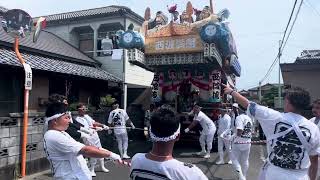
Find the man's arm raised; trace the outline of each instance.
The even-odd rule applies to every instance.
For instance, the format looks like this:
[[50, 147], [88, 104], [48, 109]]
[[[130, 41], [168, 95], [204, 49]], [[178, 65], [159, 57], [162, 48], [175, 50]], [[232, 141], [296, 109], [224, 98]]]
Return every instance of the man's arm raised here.
[[247, 108], [249, 104], [249, 100], [243, 96], [227, 85], [223, 84], [222, 85], [224, 88], [224, 94], [228, 94], [232, 96], [236, 101], [239, 104], [246, 109], [247, 109]]

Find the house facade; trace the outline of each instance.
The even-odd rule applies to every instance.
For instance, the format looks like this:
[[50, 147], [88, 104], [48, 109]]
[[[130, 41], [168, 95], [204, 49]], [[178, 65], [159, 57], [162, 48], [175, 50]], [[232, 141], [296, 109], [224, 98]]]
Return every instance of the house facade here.
[[284, 63], [280, 65], [285, 86], [293, 87], [296, 86], [304, 88], [310, 93], [312, 100], [318, 99], [320, 96], [320, 50], [306, 50], [302, 51], [300, 56], [296, 58], [295, 62], [291, 63]]
[[[128, 61], [128, 54], [126, 50], [118, 48], [115, 38], [115, 35], [118, 30], [127, 30], [130, 24], [134, 25], [134, 30], [139, 31], [144, 19], [127, 7], [121, 6], [109, 6], [98, 8], [45, 16], [47, 21], [47, 26], [46, 30], [58, 36], [68, 42], [81, 51], [96, 60], [102, 64], [101, 68], [110, 72], [117, 77], [123, 80], [124, 84], [123, 85], [124, 94], [128, 94], [124, 97], [128, 104], [134, 102], [140, 96], [146, 96], [149, 87], [153, 78], [153, 73], [143, 68], [133, 64]], [[110, 47], [106, 49], [104, 46], [104, 42], [110, 42]]]
[[[28, 140], [26, 149], [27, 153], [26, 159], [27, 161], [27, 174], [31, 174], [46, 169], [50, 167], [43, 150], [43, 139], [44, 112], [46, 103], [50, 94], [56, 93], [66, 95], [70, 103], [84, 102], [97, 106], [99, 105], [100, 97], [109, 94], [120, 100], [123, 81], [118, 77], [102, 69], [102, 63], [88, 56], [67, 42], [51, 32], [42, 31], [36, 44], [32, 42], [32, 37], [21, 39], [19, 48], [22, 56], [32, 69], [33, 80], [29, 98], [28, 135]], [[6, 179], [15, 179], [20, 173], [22, 131], [23, 113], [23, 95], [25, 75], [24, 71], [13, 50], [13, 43], [14, 39], [8, 35], [1, 27], [0, 29], [0, 177], [6, 177]], [[7, 9], [0, 7], [0, 17]]]

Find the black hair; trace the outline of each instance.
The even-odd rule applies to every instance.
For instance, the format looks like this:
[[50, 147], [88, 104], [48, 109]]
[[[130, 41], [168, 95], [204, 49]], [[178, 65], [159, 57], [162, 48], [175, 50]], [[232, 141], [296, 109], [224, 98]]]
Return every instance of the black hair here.
[[78, 109], [86, 105], [82, 103], [79, 103], [76, 108]]
[[114, 101], [111, 105], [111, 106], [118, 105], [119, 105], [119, 102], [118, 101]]
[[175, 131], [176, 132], [178, 128], [180, 123], [178, 118], [176, 118], [174, 111], [168, 106], [161, 106], [160, 109], [155, 112], [151, 117], [150, 123], [151, 125], [151, 130], [154, 135], [158, 137], [167, 137], [173, 135]]
[[57, 94], [51, 94], [48, 99], [49, 100], [49, 104], [63, 102], [63, 100], [67, 100], [67, 97], [63, 95]]
[[199, 106], [197, 107], [201, 107], [200, 104], [201, 103], [195, 102], [192, 107]]
[[313, 101], [313, 104], [319, 104], [320, 106], [320, 99], [317, 99]]
[[285, 94], [285, 97], [290, 103], [297, 111], [302, 111], [308, 109], [310, 104], [310, 97], [309, 92], [299, 87], [295, 87], [287, 90]]
[[68, 110], [67, 109], [64, 103], [56, 102], [58, 103], [53, 103], [48, 106], [45, 114], [46, 117], [50, 117], [56, 114], [64, 113]]

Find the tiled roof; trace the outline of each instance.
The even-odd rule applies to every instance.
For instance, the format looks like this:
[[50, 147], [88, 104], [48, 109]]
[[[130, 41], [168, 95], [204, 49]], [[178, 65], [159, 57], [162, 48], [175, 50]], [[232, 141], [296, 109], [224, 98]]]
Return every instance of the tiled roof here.
[[[82, 76], [90, 78], [98, 79], [116, 82], [121, 82], [121, 79], [120, 79], [105, 71], [99, 68], [94, 67], [90, 66], [77, 64], [69, 62], [62, 61], [56, 58], [52, 58], [43, 56], [30, 54], [26, 53], [21, 53], [22, 56], [29, 65], [34, 69], [40, 70], [60, 73], [73, 75], [78, 76]], [[22, 66], [17, 59], [15, 54], [13, 50], [9, 50], [4, 48], [0, 48], [0, 64], [15, 66]]]
[[4, 8], [6, 7], [0, 6], [0, 13], [3, 13], [8, 11], [8, 9]]
[[[32, 39], [32, 35], [26, 38], [20, 39], [19, 43], [23, 50], [23, 47], [31, 48], [35, 50], [38, 50], [40, 54], [45, 53], [50, 56], [56, 57], [61, 56], [67, 59], [89, 64], [100, 64], [83, 53], [68, 43], [57, 36], [49, 32], [43, 31], [42, 31], [36, 43], [33, 43]], [[3, 42], [12, 43], [14, 42], [14, 38], [13, 38], [6, 33], [1, 27], [0, 30], [0, 43]]]
[[44, 16], [49, 24], [50, 26], [50, 22], [57, 21], [72, 20], [84, 18], [89, 19], [87, 18], [94, 17], [105, 17], [106, 15], [110, 15], [123, 14], [128, 13], [136, 17], [142, 23], [144, 20], [141, 16], [134, 12], [129, 8], [124, 6], [117, 6], [114, 5], [110, 6], [98, 8], [83, 10], [76, 11], [63, 13], [50, 15]]
[[297, 57], [295, 63], [298, 64], [320, 64], [320, 50], [303, 50], [300, 57]]

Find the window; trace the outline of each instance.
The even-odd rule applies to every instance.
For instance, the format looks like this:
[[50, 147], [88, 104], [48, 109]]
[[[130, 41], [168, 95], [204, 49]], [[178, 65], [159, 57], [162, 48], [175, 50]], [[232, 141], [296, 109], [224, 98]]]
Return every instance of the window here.
[[23, 84], [22, 80], [18, 79], [18, 77], [13, 75], [14, 73], [11, 72], [10, 75], [6, 73], [1, 73], [0, 78], [0, 115], [3, 116], [7, 116], [9, 112], [10, 113], [15, 112], [22, 112], [23, 108]]

